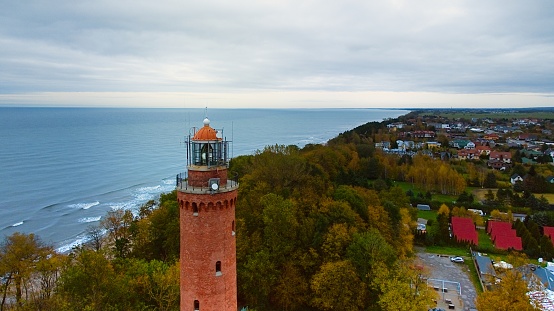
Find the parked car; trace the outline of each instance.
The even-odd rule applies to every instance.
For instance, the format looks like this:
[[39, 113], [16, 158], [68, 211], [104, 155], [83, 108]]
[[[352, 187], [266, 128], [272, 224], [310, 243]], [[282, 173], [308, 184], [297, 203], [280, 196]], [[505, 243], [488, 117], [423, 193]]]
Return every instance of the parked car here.
[[450, 257], [451, 262], [459, 263], [463, 263], [464, 261], [465, 260], [461, 257]]

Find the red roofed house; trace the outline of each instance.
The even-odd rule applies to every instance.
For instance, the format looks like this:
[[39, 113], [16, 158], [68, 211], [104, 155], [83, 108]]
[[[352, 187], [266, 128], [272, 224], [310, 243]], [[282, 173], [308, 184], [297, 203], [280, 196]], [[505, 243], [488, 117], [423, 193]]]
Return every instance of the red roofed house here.
[[507, 249], [522, 250], [522, 242], [520, 237], [517, 237], [515, 229], [512, 229], [512, 225], [508, 222], [494, 221], [489, 221], [487, 224], [487, 232], [491, 235], [491, 239], [497, 249]]
[[479, 155], [484, 155], [482, 154], [489, 155], [490, 155], [491, 151], [491, 148], [488, 146], [476, 146], [475, 150], [476, 149], [478, 151]]
[[463, 241], [468, 242], [471, 244], [478, 245], [478, 235], [473, 222], [472, 218], [460, 217], [452, 217], [452, 230], [455, 237], [458, 242], [462, 242]]
[[545, 226], [544, 228], [543, 226], [544, 234], [544, 235], [550, 237], [554, 245], [554, 227], [549, 227]]

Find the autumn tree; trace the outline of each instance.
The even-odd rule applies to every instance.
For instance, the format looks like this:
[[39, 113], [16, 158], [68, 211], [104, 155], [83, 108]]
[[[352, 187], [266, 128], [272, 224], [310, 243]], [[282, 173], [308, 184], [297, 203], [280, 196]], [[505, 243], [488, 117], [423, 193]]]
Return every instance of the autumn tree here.
[[397, 259], [397, 254], [395, 250], [382, 236], [377, 230], [372, 229], [366, 232], [354, 234], [352, 243], [348, 246], [347, 255], [348, 259], [352, 262], [358, 271], [358, 274], [364, 279], [370, 278], [370, 273], [377, 264], [378, 263], [384, 263], [391, 266]]
[[364, 299], [366, 291], [362, 281], [356, 273], [355, 269], [348, 260], [324, 263], [321, 267], [320, 271], [314, 275], [311, 282], [311, 286], [313, 293], [312, 304], [316, 307], [322, 310], [336, 310], [355, 311], [364, 309]]
[[57, 287], [58, 292], [71, 309], [78, 310], [106, 310], [117, 306], [121, 307], [125, 300], [123, 299], [125, 292], [116, 273], [112, 264], [105, 256], [102, 252], [97, 252], [82, 248], [77, 250], [69, 257]]
[[408, 262], [399, 262], [392, 267], [387, 267], [381, 263], [374, 271], [375, 276], [371, 285], [379, 291], [379, 296], [378, 305], [384, 310], [400, 310], [413, 311], [428, 310], [434, 303], [433, 299], [437, 299], [437, 293], [432, 290], [427, 284], [425, 274], [420, 265], [416, 265]]
[[118, 209], [109, 211], [105, 217], [101, 221], [101, 226], [106, 230], [107, 234], [108, 242], [118, 257], [125, 257], [130, 249], [130, 241], [131, 233], [129, 229], [133, 221], [133, 213], [129, 210]]
[[527, 293], [529, 290], [527, 283], [522, 276], [521, 272], [511, 269], [513, 270], [507, 270], [496, 288], [479, 294], [477, 298], [476, 305], [477, 309], [481, 311], [494, 311], [498, 310], [513, 311], [530, 311], [539, 310], [535, 306], [531, 304], [529, 297]]
[[[15, 291], [15, 299], [18, 305], [23, 305], [23, 289], [31, 286], [34, 283], [32, 277], [38, 266], [41, 269], [46, 270], [45, 263], [50, 257], [56, 255], [52, 247], [44, 244], [38, 237], [33, 234], [26, 234], [17, 232], [6, 237], [0, 246], [0, 274], [4, 276], [4, 280], [2, 286], [3, 293], [1, 307], [5, 305], [6, 300], [9, 289], [13, 287]], [[47, 294], [50, 295], [51, 289], [45, 288]], [[44, 271], [45, 275], [48, 272]]]

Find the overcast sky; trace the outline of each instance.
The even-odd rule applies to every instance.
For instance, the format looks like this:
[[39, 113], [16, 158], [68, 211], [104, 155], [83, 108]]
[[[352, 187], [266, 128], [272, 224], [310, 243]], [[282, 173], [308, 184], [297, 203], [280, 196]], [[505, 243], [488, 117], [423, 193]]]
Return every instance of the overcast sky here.
[[180, 1], [104, 0], [87, 1], [3, 0], [0, 12], [0, 105], [200, 107], [478, 107], [521, 107], [554, 106], [554, 1], [458, 0], [417, 1], [325, 0], [316, 1], [288, 0], [255, 1], [227, 0]]

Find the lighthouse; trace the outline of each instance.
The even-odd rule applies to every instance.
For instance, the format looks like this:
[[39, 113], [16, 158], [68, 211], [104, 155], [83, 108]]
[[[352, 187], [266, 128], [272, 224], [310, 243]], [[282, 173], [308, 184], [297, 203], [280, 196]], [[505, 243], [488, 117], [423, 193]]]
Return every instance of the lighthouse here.
[[222, 131], [211, 128], [209, 119], [205, 117], [202, 128], [192, 128], [186, 141], [187, 149], [187, 173], [177, 175], [177, 196], [180, 209], [180, 311], [237, 311], [236, 243], [235, 236], [235, 205], [237, 200], [238, 182], [228, 179], [229, 147], [231, 142], [224, 139]]

